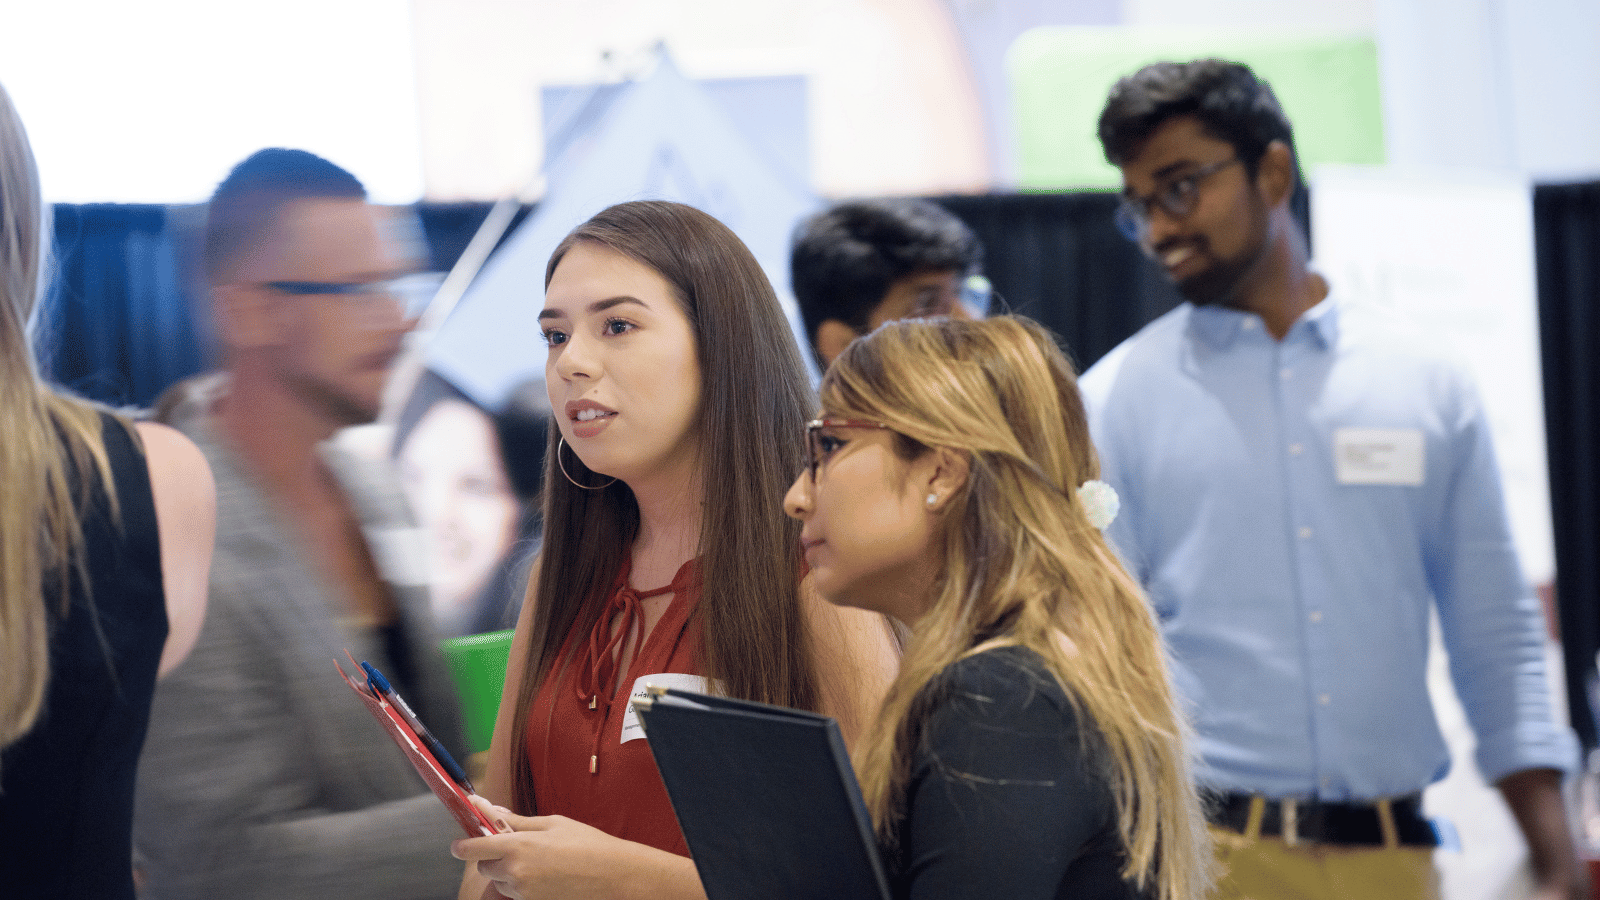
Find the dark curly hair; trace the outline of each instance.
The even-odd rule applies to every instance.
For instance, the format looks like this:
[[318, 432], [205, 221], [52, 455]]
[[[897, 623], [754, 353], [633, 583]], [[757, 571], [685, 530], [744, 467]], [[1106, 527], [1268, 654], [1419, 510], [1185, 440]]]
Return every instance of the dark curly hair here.
[[1231, 144], [1252, 178], [1268, 145], [1277, 140], [1294, 149], [1291, 125], [1271, 87], [1242, 63], [1210, 58], [1183, 62], [1156, 62], [1114, 83], [1098, 121], [1098, 135], [1108, 162], [1120, 166], [1136, 156], [1150, 136], [1167, 121], [1180, 116], [1195, 116], [1209, 135]]
[[963, 221], [931, 201], [914, 198], [883, 198], [840, 202], [802, 221], [795, 230], [791, 250], [791, 282], [808, 338], [814, 342], [819, 327], [826, 320], [839, 320], [858, 332], [865, 332], [872, 312], [896, 280], [928, 270], [955, 270], [966, 275], [980, 272], [984, 251], [975, 234]]

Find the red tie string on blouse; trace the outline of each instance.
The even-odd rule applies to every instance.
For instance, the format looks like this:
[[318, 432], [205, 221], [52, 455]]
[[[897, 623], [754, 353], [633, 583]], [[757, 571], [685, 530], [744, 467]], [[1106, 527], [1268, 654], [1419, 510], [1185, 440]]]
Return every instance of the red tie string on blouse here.
[[[630, 690], [640, 677], [658, 673], [705, 674], [700, 665], [701, 627], [699, 623], [702, 575], [698, 561], [687, 561], [674, 578], [673, 597], [642, 598], [640, 617], [646, 625], [635, 638], [624, 637], [607, 651], [613, 628], [633, 627], [620, 617], [624, 602], [607, 609], [610, 599], [629, 583], [627, 553], [618, 572], [613, 575], [607, 592], [593, 600], [592, 615], [602, 620], [600, 640], [590, 647], [594, 625], [569, 630], [560, 654], [563, 664], [538, 688], [521, 742], [525, 749], [517, 763], [533, 784], [533, 815], [565, 815], [619, 837], [685, 856], [689, 854], [646, 740], [620, 742]], [[607, 674], [591, 671], [597, 659], [606, 659], [619, 650], [633, 651], [631, 663], [623, 655]], [[609, 715], [600, 713], [602, 696], [610, 694]], [[574, 689], [582, 678], [593, 685], [588, 692]], [[596, 709], [589, 709], [589, 696], [597, 697]], [[659, 610], [660, 619], [648, 625]]]
[[643, 591], [636, 590], [627, 584], [631, 574], [631, 560], [625, 559], [618, 576], [618, 587], [591, 630], [588, 640], [581, 645], [575, 660], [578, 676], [575, 686], [577, 697], [593, 709], [601, 709], [608, 715], [616, 689], [620, 660], [626, 653], [631, 638], [633, 648], [632, 660], [636, 662], [644, 646], [642, 601], [666, 594], [681, 595], [698, 589], [701, 578], [697, 559], [687, 560], [676, 572], [669, 585]]
[[602, 709], [602, 716], [608, 716], [614, 695], [620, 658], [627, 652], [630, 639], [635, 655], [643, 639], [642, 630], [643, 617], [641, 604], [644, 599], [674, 592], [679, 582], [675, 579], [666, 586], [641, 592], [625, 585], [612, 596], [593, 628], [576, 662], [579, 675], [575, 687], [579, 699], [587, 701], [590, 709]]

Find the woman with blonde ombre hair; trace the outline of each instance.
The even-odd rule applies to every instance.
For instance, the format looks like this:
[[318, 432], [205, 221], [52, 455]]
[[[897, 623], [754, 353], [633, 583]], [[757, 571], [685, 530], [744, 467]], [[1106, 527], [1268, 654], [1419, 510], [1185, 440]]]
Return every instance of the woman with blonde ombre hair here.
[[203, 617], [215, 514], [210, 472], [195, 445], [165, 426], [131, 422], [45, 387], [37, 374], [27, 333], [38, 303], [46, 253], [46, 215], [32, 152], [9, 95], [0, 87], [0, 486], [0, 751], [0, 881], [9, 897], [134, 897], [131, 830], [134, 778], [156, 676], [176, 665], [192, 645]]
[[1097, 479], [1098, 467], [1073, 369], [1045, 330], [1023, 318], [1000, 317], [985, 321], [921, 320], [891, 322], [851, 344], [826, 372], [821, 388], [822, 417], [807, 426], [808, 467], [789, 490], [785, 509], [803, 522], [802, 539], [816, 589], [834, 603], [887, 613], [910, 628], [901, 668], [875, 723], [856, 753], [857, 768], [898, 897], [991, 896], [1197, 900], [1210, 884], [1210, 856], [1201, 810], [1189, 776], [1186, 725], [1176, 706], [1154, 615], [1100, 534], [1115, 511], [1115, 496]]

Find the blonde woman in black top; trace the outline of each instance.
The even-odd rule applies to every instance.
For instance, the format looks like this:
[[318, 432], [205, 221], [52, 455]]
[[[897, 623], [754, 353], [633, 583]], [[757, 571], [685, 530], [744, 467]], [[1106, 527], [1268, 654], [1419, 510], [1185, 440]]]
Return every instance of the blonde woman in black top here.
[[1073, 370], [1045, 331], [1024, 318], [1000, 317], [981, 322], [926, 320], [891, 322], [851, 344], [823, 377], [820, 419], [807, 426], [808, 466], [789, 490], [785, 508], [804, 523], [802, 541], [816, 588], [834, 603], [885, 612], [911, 628], [900, 672], [856, 756], [862, 785], [899, 897], [1031, 897], [1199, 899], [1209, 884], [1210, 847], [1187, 765], [1186, 728], [1174, 702], [1154, 616], [1100, 534], [1114, 501], [1101, 483]]
[[47, 220], [30, 146], [9, 96], [0, 88], [0, 828], [0, 884], [6, 897], [134, 897], [131, 828], [134, 776], [155, 678], [177, 664], [195, 641], [205, 609], [207, 574], [215, 525], [215, 496], [209, 471], [196, 446], [169, 428], [125, 419], [53, 391], [38, 380], [26, 331], [39, 299]]

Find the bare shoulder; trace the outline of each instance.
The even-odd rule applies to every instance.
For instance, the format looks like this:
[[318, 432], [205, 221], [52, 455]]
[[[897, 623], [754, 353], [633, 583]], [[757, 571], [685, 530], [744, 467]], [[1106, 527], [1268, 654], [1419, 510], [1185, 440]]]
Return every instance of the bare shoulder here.
[[212, 474], [202, 452], [193, 442], [173, 428], [153, 422], [138, 422], [135, 426], [143, 444], [156, 512], [161, 550], [164, 589], [169, 621], [169, 634], [159, 670], [164, 674], [182, 661], [197, 639], [204, 617], [216, 523], [216, 492]]
[[808, 575], [802, 582], [800, 595], [821, 696], [821, 712], [838, 720], [847, 744], [851, 744], [875, 716], [899, 666], [899, 647], [890, 620], [881, 614], [832, 604], [817, 594]]
[[175, 538], [201, 531], [195, 526], [204, 525], [207, 546], [215, 526], [216, 489], [210, 468], [202, 452], [191, 440], [175, 429], [158, 423], [142, 421], [135, 424], [142, 443], [164, 539], [168, 532], [168, 522], [188, 526], [172, 532]]
[[203, 454], [191, 440], [175, 428], [153, 421], [141, 420], [133, 424], [143, 445], [148, 465], [153, 475], [158, 473], [182, 472], [186, 469], [195, 468], [202, 469], [205, 480], [210, 481], [210, 471]]

